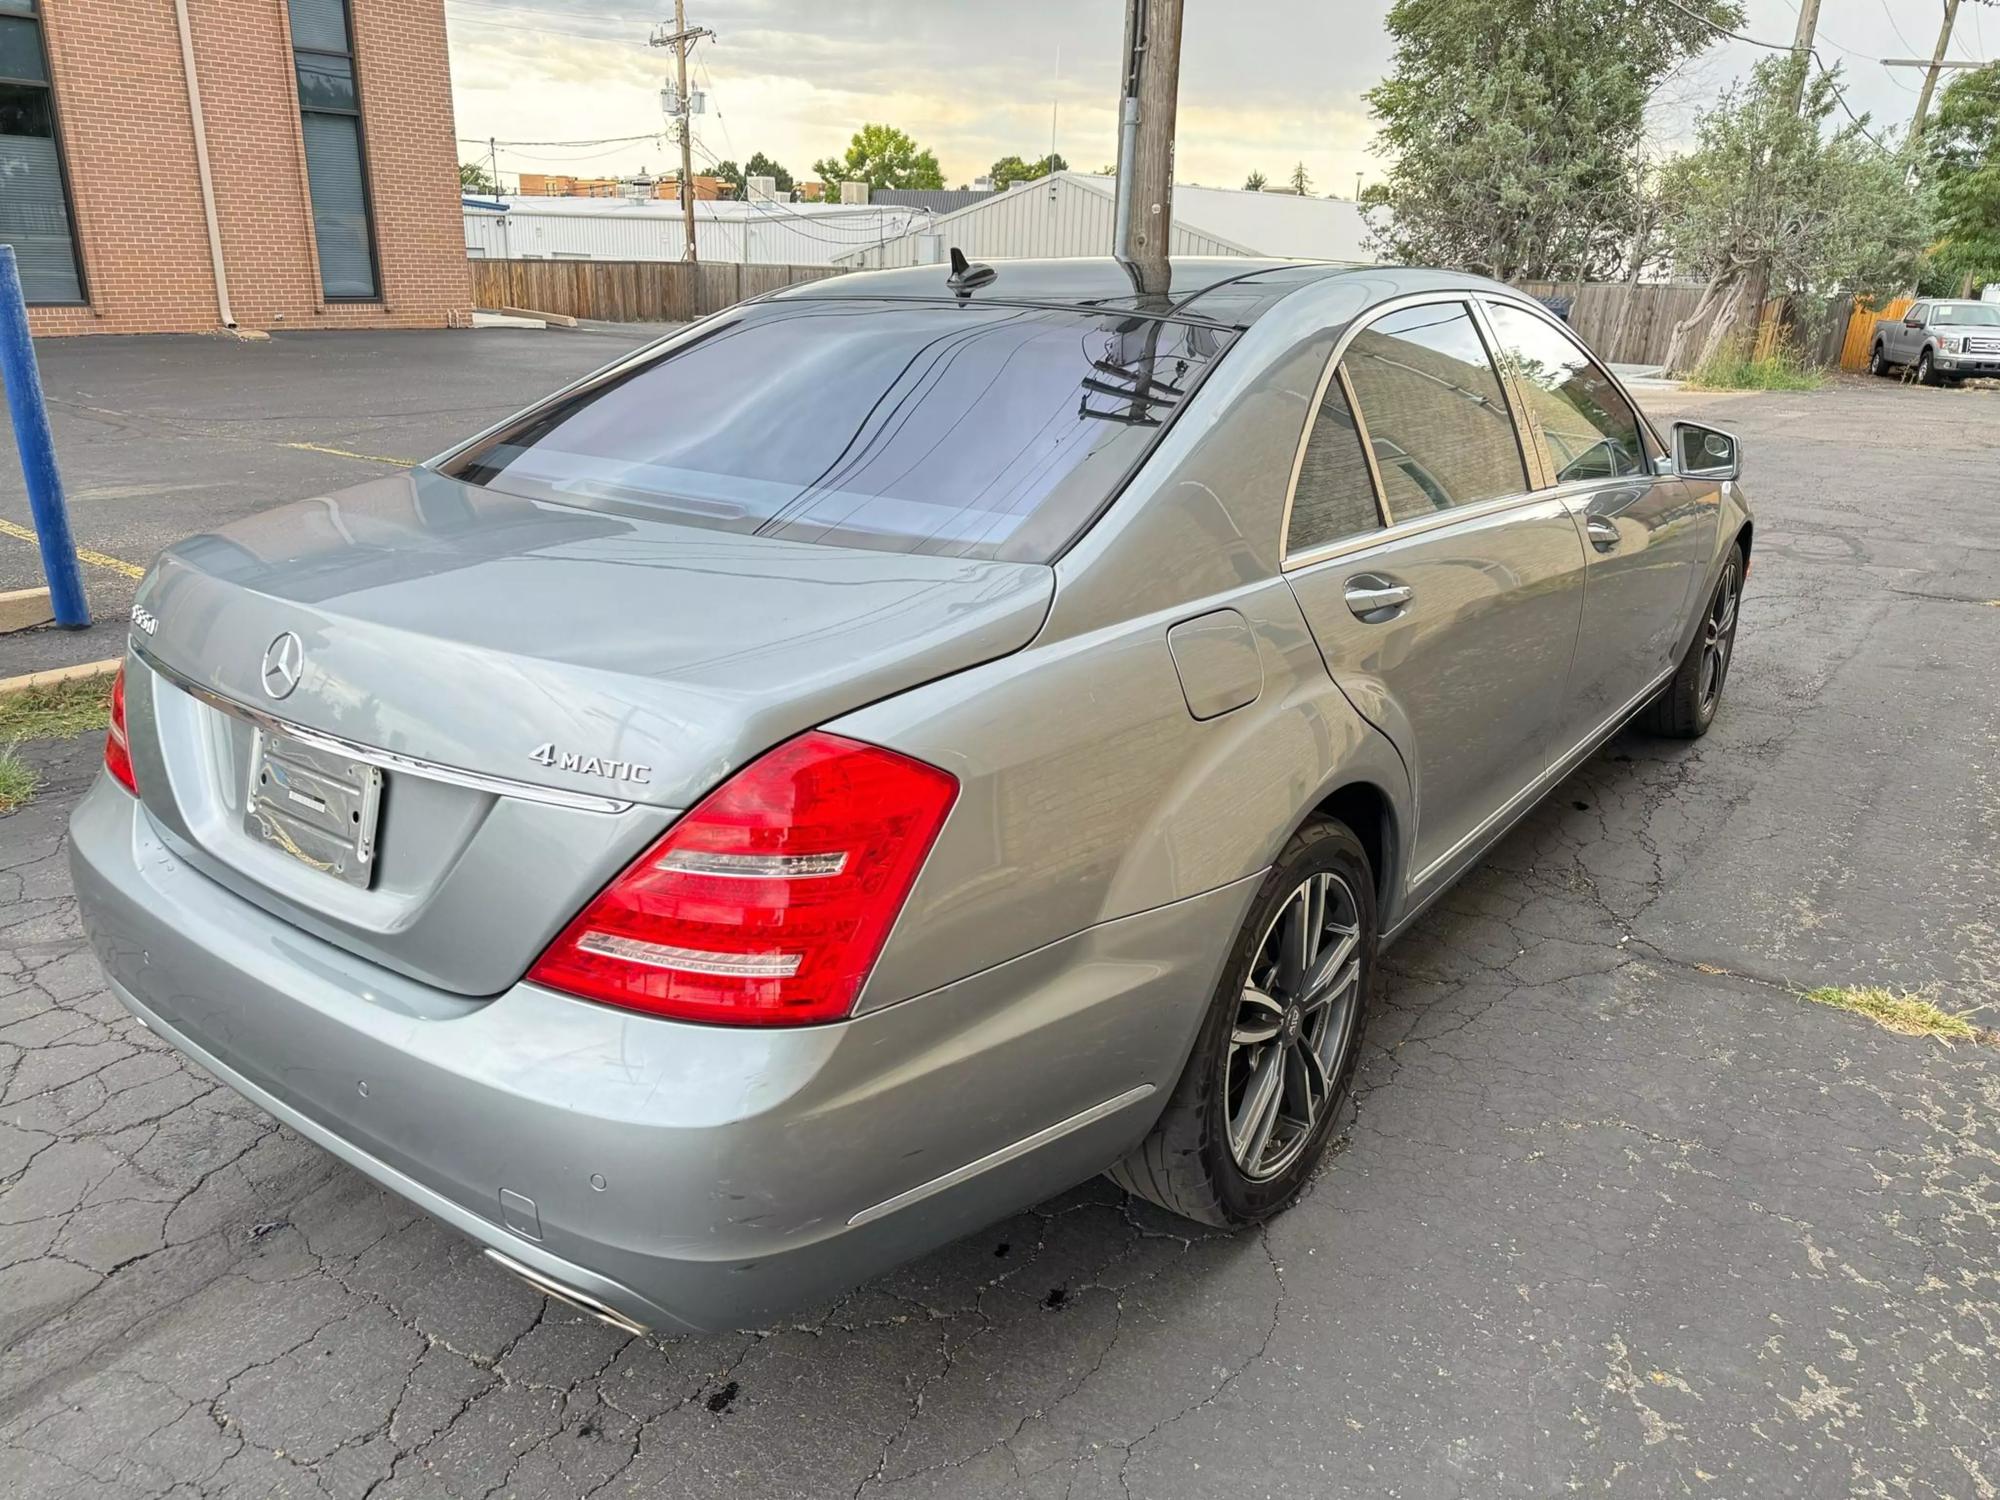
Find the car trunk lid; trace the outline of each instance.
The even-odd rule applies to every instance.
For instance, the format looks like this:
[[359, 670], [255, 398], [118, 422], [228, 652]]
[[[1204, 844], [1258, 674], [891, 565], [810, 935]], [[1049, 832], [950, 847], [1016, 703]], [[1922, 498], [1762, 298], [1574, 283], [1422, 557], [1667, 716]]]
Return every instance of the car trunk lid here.
[[[1034, 564], [886, 553], [771, 539], [513, 497], [419, 470], [329, 497], [288, 505], [180, 543], [163, 555], [136, 598], [134, 643], [145, 667], [129, 707], [143, 798], [180, 853], [261, 906], [368, 957], [460, 993], [493, 993], [517, 979], [561, 924], [680, 810], [763, 749], [850, 709], [1018, 649], [1040, 628], [1053, 590], [1053, 570]], [[250, 786], [272, 742], [288, 748], [294, 768], [343, 751], [382, 771], [374, 870], [364, 884], [333, 878], [284, 842], [256, 836]]]

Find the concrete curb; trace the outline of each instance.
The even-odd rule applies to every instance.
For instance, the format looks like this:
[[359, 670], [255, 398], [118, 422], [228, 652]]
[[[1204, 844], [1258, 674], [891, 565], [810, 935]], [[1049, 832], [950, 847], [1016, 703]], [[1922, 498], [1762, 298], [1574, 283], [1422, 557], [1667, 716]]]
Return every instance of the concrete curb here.
[[0, 635], [42, 626], [54, 620], [50, 590], [45, 586], [0, 592]]
[[123, 664], [123, 656], [0, 679], [0, 699], [73, 681], [108, 679], [114, 676]]

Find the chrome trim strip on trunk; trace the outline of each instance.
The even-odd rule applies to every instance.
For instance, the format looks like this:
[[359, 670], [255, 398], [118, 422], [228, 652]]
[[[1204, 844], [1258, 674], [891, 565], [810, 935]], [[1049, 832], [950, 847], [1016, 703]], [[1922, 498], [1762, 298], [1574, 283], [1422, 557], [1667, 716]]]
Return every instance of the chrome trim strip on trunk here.
[[1156, 1092], [1151, 1083], [1137, 1086], [996, 1151], [856, 1213], [846, 1222], [849, 1228], [864, 1225], [955, 1186], [1086, 1127]]
[[234, 700], [200, 684], [153, 657], [134, 640], [132, 650], [147, 668], [181, 691], [212, 708], [271, 733], [279, 733], [323, 751], [344, 756], [378, 768], [497, 795], [584, 811], [621, 813], [635, 805], [629, 800], [550, 787], [463, 769], [364, 745], [299, 724]]

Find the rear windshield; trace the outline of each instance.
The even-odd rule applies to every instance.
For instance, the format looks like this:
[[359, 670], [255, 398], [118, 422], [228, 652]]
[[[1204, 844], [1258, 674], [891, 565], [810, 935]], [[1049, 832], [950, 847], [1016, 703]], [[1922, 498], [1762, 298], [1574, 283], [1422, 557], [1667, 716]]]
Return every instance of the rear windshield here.
[[507, 493], [598, 508], [636, 510], [710, 528], [871, 549], [1028, 561], [1050, 561], [1098, 513], [1231, 337], [1227, 331], [1124, 315], [995, 305], [844, 301], [755, 303], [700, 326], [690, 336], [540, 408], [448, 463], [447, 473]]

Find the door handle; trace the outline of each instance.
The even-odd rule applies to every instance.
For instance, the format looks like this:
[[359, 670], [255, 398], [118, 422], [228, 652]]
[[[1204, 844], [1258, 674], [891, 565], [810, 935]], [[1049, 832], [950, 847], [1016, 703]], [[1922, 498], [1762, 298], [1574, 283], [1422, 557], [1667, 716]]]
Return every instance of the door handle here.
[[1610, 552], [1620, 544], [1621, 536], [1615, 524], [1604, 518], [1594, 515], [1586, 517], [1585, 528], [1592, 546], [1599, 552]]
[[1365, 623], [1384, 623], [1398, 616], [1415, 597], [1412, 587], [1365, 573], [1347, 580], [1344, 593], [1345, 602], [1352, 613]]

